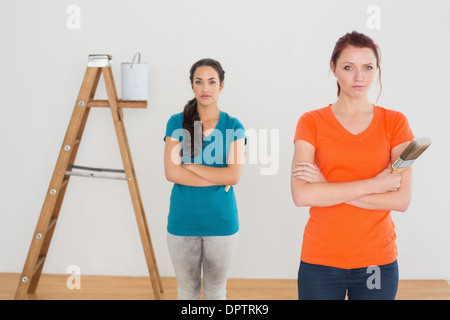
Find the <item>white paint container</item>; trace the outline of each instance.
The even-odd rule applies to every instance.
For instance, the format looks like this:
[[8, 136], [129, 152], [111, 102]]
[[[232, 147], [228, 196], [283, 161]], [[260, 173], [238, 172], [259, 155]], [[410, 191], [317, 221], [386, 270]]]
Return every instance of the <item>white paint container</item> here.
[[[121, 63], [121, 84], [122, 100], [148, 100], [148, 65], [145, 63], [140, 63], [140, 54], [139, 52], [135, 54], [131, 63]], [[135, 62], [137, 56], [138, 58], [137, 62]]]

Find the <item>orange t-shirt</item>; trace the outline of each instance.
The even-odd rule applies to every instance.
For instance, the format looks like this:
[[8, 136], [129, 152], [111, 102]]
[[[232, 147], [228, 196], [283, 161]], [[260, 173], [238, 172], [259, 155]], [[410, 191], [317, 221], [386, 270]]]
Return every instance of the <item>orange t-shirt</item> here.
[[[315, 148], [315, 162], [329, 182], [346, 182], [366, 179], [374, 177], [390, 164], [390, 150], [398, 145], [414, 138], [407, 119], [402, 113], [374, 105], [374, 116], [368, 128], [359, 134], [353, 135], [342, 126], [333, 113], [330, 106], [304, 113], [300, 118], [297, 125], [294, 140], [301, 140], [311, 143]], [[367, 267], [371, 265], [381, 265], [391, 263], [397, 258], [396, 235], [389, 210], [368, 210], [345, 204], [340, 204], [335, 206], [325, 207], [310, 207], [310, 216], [304, 231], [301, 256], [301, 260], [308, 263], [317, 264], [347, 269]]]

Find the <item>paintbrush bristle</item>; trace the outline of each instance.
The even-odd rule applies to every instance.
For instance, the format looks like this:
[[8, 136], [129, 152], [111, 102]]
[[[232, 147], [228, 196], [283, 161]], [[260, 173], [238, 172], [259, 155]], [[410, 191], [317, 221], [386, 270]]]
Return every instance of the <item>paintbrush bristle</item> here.
[[418, 158], [431, 144], [431, 139], [427, 138], [417, 138], [412, 141], [401, 154], [400, 157], [403, 160], [414, 160]]

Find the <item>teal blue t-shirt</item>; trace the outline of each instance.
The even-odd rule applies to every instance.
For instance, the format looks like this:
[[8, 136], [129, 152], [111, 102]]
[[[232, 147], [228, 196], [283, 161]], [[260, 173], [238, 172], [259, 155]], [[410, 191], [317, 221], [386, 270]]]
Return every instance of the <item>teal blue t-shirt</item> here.
[[[184, 236], [225, 236], [234, 234], [239, 230], [238, 213], [234, 191], [232, 185], [227, 193], [224, 186], [195, 187], [182, 185], [175, 183], [171, 192], [167, 231], [173, 235]], [[239, 120], [222, 111], [215, 129], [207, 136], [203, 136], [203, 145], [201, 150], [193, 160], [182, 152], [181, 163], [194, 163], [216, 167], [226, 167], [229, 146], [234, 140], [245, 139], [245, 129]], [[172, 115], [167, 124], [165, 137], [169, 136], [183, 142], [188, 132], [183, 129], [183, 113]]]

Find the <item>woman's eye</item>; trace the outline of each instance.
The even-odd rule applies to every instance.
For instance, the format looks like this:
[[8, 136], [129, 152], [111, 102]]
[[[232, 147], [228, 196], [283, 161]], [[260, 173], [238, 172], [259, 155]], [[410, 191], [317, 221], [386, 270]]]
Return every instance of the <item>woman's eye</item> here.
[[365, 70], [366, 69], [367, 70], [371, 70], [374, 68], [371, 66], [366, 66]]
[[215, 81], [210, 81], [211, 86], [212, 85], [216, 83]]
[[201, 81], [196, 81], [195, 84], [201, 84]]
[[349, 66], [345, 66], [344, 69], [347, 70], [351, 70], [351, 67]]

